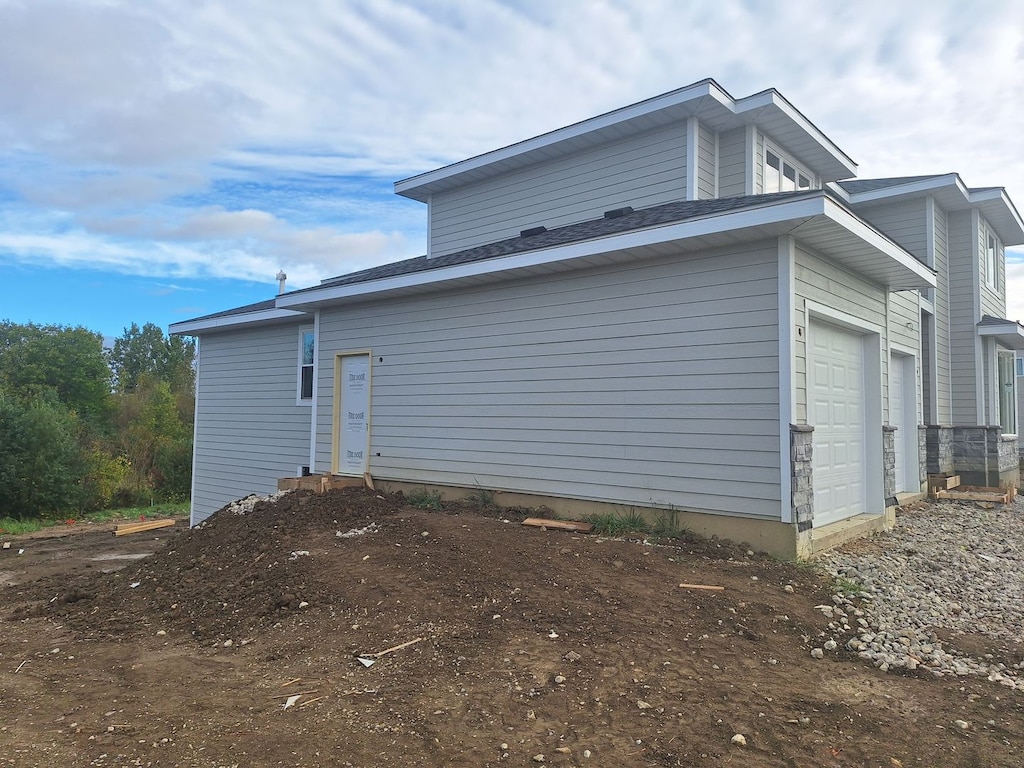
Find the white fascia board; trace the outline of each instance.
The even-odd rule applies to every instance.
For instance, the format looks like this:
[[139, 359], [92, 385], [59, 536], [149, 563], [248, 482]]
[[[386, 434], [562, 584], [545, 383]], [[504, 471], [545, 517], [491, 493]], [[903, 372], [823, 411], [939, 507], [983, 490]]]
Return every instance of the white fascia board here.
[[194, 320], [171, 324], [168, 329], [169, 335], [197, 335], [207, 331], [225, 330], [242, 326], [294, 319], [309, 319], [305, 312], [276, 308], [268, 310], [224, 316], [202, 320]]
[[935, 272], [923, 264], [903, 248], [835, 201], [825, 198], [825, 215], [848, 231], [879, 251], [884, 253], [895, 261], [902, 267], [912, 272], [931, 287], [936, 287], [936, 277]]
[[945, 175], [905, 184], [899, 184], [859, 193], [849, 193], [848, 198], [851, 204], [860, 204], [899, 196], [921, 194], [933, 191], [940, 188], [952, 186], [960, 192], [965, 201], [969, 201], [969, 191], [957, 173], [951, 173]]
[[739, 115], [747, 112], [759, 110], [768, 107], [773, 107], [779, 110], [791, 121], [810, 136], [836, 160], [846, 168], [851, 176], [856, 176], [857, 163], [844, 152], [830, 139], [798, 110], [775, 90], [771, 89], [739, 100], [735, 102], [735, 112]]
[[564, 141], [632, 120], [654, 112], [712, 95], [719, 101], [727, 100], [727, 105], [736, 103], [724, 91], [709, 79], [684, 88], [674, 91], [628, 106], [495, 150], [399, 181], [394, 184], [394, 193], [417, 199], [421, 198], [414, 193], [417, 189], [433, 183], [559, 143]]

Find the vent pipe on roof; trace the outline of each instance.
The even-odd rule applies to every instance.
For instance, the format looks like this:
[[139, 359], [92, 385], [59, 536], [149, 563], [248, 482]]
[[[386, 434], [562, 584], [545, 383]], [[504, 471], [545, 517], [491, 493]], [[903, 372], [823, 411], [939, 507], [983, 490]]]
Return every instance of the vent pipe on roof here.
[[276, 278], [279, 282], [279, 295], [284, 293], [286, 289], [286, 285], [287, 275], [283, 271], [279, 271]]
[[532, 228], [521, 230], [520, 235], [523, 238], [535, 236], [547, 232], [546, 226], [538, 226]]

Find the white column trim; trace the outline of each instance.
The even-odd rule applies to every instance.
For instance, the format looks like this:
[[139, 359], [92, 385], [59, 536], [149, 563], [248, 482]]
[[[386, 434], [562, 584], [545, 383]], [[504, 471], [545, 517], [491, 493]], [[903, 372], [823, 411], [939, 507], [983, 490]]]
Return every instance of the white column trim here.
[[794, 311], [795, 291], [794, 265], [795, 261], [795, 239], [787, 234], [778, 239], [778, 319], [779, 419], [781, 519], [783, 523], [793, 523], [792, 496], [792, 463], [790, 426], [793, 422], [796, 411], [794, 336], [795, 315]]

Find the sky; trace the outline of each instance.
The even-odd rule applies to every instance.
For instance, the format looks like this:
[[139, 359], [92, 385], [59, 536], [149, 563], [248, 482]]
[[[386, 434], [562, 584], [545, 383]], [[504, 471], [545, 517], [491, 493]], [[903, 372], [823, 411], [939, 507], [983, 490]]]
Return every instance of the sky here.
[[[393, 182], [711, 77], [737, 98], [774, 87], [859, 164], [859, 178], [958, 172], [969, 187], [1003, 186], [1024, 212], [1024, 4], [1014, 0], [859, 1], [854, 3], [800, 1], [558, 0], [0, 0], [0, 319], [85, 326], [112, 339], [133, 322], [167, 324], [273, 297], [281, 269], [290, 288], [425, 252], [426, 205], [394, 195]], [[1024, 320], [1024, 248], [1008, 250], [1009, 317]]]

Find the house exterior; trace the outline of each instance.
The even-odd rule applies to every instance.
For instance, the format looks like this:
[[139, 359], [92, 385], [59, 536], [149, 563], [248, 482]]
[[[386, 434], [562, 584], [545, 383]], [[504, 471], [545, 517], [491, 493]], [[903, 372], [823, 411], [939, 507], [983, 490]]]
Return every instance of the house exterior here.
[[192, 522], [198, 522], [235, 497], [274, 490], [277, 478], [310, 472], [362, 477], [393, 486], [494, 491], [501, 502], [547, 505], [560, 512], [643, 510], [699, 533], [724, 535], [785, 556], [806, 556], [841, 532], [890, 525], [897, 500], [921, 492], [928, 472], [961, 472], [969, 482], [1018, 483], [1013, 350], [1024, 348], [1024, 328], [1005, 319], [1004, 246], [1024, 243], [1024, 224], [1003, 189], [970, 189], [955, 175], [858, 181], [854, 161], [774, 89], [736, 100], [711, 79], [397, 183], [396, 192], [428, 206], [428, 253], [420, 257], [336, 278], [259, 303], [175, 324], [170, 331], [199, 337]]

